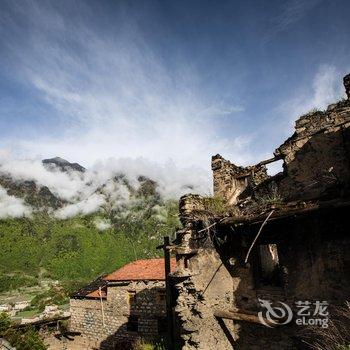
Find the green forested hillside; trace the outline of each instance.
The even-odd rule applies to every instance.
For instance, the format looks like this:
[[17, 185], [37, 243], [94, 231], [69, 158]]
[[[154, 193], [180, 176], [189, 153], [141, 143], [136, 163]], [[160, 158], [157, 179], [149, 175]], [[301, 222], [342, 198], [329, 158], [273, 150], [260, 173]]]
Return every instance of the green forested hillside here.
[[[37, 213], [32, 218], [10, 219], [0, 220], [0, 291], [12, 290], [22, 286], [30, 286], [48, 278], [77, 285], [84, 283], [102, 274], [110, 272], [132, 260], [156, 256], [163, 253], [154, 248], [161, 242], [164, 235], [171, 235], [178, 224], [177, 209], [177, 203], [173, 201], [159, 202], [155, 205], [149, 206], [141, 202], [126, 209], [121, 213], [96, 214], [82, 217], [80, 216], [64, 220], [59, 220], [46, 213]], [[105, 224], [101, 231], [100, 222]]]
[[[164, 181], [159, 183], [146, 176], [133, 174], [129, 176], [106, 165], [94, 170], [86, 170], [77, 164], [68, 162], [60, 158], [53, 158], [42, 162], [31, 162], [1, 169], [5, 164], [0, 165], [0, 304], [14, 304], [23, 299], [31, 303], [29, 309], [24, 311], [26, 316], [39, 313], [49, 304], [66, 304], [70, 293], [103, 274], [109, 273], [129, 262], [134, 260], [162, 255], [162, 251], [156, 250], [165, 235], [172, 235], [179, 224], [177, 200], [169, 200], [175, 195], [170, 196]], [[22, 174], [23, 166], [31, 170], [30, 174]], [[19, 312], [19, 317], [25, 316]]]

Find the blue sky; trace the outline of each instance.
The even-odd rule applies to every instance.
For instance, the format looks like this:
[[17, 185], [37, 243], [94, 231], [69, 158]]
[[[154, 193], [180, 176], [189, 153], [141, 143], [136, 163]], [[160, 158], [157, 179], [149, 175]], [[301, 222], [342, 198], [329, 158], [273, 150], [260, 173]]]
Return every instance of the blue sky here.
[[292, 132], [294, 119], [314, 108], [324, 108], [327, 104], [344, 96], [342, 77], [350, 71], [350, 2], [345, 0], [235, 1], [178, 0], [98, 1], [5, 1], [0, 2], [0, 157], [34, 158], [60, 156], [87, 166], [110, 157], [132, 159], [142, 158], [164, 164], [174, 163], [178, 167], [196, 166], [210, 171], [210, 156], [219, 153], [234, 162], [247, 165], [268, 157]]

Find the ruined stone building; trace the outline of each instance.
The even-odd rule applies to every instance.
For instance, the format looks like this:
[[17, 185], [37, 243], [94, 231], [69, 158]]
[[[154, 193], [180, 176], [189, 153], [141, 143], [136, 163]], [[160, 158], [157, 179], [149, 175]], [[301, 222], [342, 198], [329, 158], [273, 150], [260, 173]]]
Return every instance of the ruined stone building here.
[[[298, 335], [302, 327], [293, 321], [299, 310], [298, 305], [300, 301], [313, 305], [318, 301], [325, 301], [331, 305], [343, 305], [350, 296], [350, 228], [350, 75], [343, 79], [348, 98], [331, 105], [324, 111], [313, 111], [296, 120], [294, 134], [275, 150], [273, 158], [248, 167], [237, 166], [219, 155], [212, 157], [214, 195], [211, 199], [192, 194], [183, 196], [180, 201], [180, 214], [183, 227], [177, 234], [175, 249], [178, 268], [171, 276], [173, 287], [173, 307], [175, 315], [175, 336], [178, 346], [183, 349], [221, 350], [228, 349], [275, 349], [282, 350], [303, 348]], [[262, 324], [258, 315], [264, 309], [259, 300], [267, 300], [281, 307], [280, 301], [290, 306], [293, 312], [293, 320], [270, 328]], [[266, 165], [276, 161], [283, 162], [283, 171], [274, 176], [268, 176]]]
[[[132, 342], [140, 338], [151, 341], [163, 336], [166, 331], [165, 278], [164, 259], [148, 259], [146, 260], [138, 260], [128, 264], [114, 272], [93, 282], [73, 295], [70, 300], [71, 320], [70, 331], [80, 333], [80, 336], [75, 337], [73, 349], [128, 349]], [[171, 263], [173, 270], [176, 263], [172, 258]]]

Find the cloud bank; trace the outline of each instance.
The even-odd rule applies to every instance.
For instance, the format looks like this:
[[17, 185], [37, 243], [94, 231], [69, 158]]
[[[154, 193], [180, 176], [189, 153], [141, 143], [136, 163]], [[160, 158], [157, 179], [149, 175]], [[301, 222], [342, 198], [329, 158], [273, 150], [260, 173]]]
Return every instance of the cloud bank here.
[[28, 217], [31, 216], [32, 210], [31, 208], [26, 205], [22, 199], [17, 198], [13, 196], [8, 195], [6, 190], [0, 186], [0, 219], [11, 217], [10, 218]]
[[[56, 210], [53, 214], [56, 218], [63, 219], [69, 218], [79, 215], [87, 215], [102, 210], [107, 214], [114, 210], [125, 208], [133, 204], [134, 199], [131, 194], [129, 188], [124, 182], [124, 176], [127, 180], [128, 184], [137, 190], [140, 185], [139, 177], [143, 176], [157, 182], [157, 190], [163, 199], [177, 199], [182, 195], [189, 192], [204, 194], [209, 194], [211, 187], [209, 177], [203, 172], [187, 168], [182, 169], [177, 167], [171, 162], [163, 165], [140, 158], [135, 160], [130, 158], [112, 159], [97, 162], [83, 173], [75, 171], [63, 172], [58, 169], [45, 167], [40, 160], [16, 159], [7, 156], [0, 158], [0, 176], [11, 178], [13, 182], [34, 181], [38, 188], [45, 186], [57, 197], [67, 202], [63, 208]], [[23, 206], [23, 200], [12, 197], [6, 197], [4, 193], [0, 199], [3, 213], [1, 217], [14, 216], [18, 212], [18, 216], [27, 215], [32, 211]], [[19, 211], [13, 210], [16, 204]]]

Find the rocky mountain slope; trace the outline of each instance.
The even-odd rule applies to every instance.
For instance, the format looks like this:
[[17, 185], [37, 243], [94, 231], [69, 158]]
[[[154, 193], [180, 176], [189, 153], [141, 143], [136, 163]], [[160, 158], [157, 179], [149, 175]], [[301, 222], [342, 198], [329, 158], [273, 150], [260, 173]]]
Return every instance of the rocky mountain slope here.
[[68, 161], [62, 158], [58, 157], [48, 159], [44, 159], [42, 162], [48, 169], [55, 170], [58, 168], [62, 171], [72, 171], [85, 172], [86, 169], [84, 167], [77, 163], [71, 163]]
[[[51, 173], [53, 178], [58, 178], [57, 184], [46, 173], [48, 185], [45, 185], [45, 180], [38, 181], [29, 175], [27, 180], [25, 175], [17, 178], [7, 171], [2, 171], [0, 166], [0, 186], [5, 189], [8, 195], [21, 199], [27, 205], [36, 211], [48, 210], [53, 213], [60, 209], [58, 216], [65, 219], [63, 208], [66, 206], [72, 209], [72, 207], [93, 206], [88, 210], [71, 210], [76, 213], [68, 216], [73, 216], [76, 214], [87, 214], [111, 207], [118, 205], [123, 206], [130, 201], [134, 201], [138, 198], [147, 198], [151, 197], [155, 200], [160, 200], [161, 196], [157, 189], [157, 182], [145, 176], [140, 175], [132, 182], [123, 173], [111, 174], [110, 178], [106, 177], [102, 180], [97, 181], [93, 174], [86, 175], [86, 169], [78, 163], [71, 163], [66, 160], [59, 157], [48, 159], [44, 159], [42, 163], [46, 172]], [[62, 194], [60, 187], [68, 187], [69, 194]], [[69, 187], [66, 182], [70, 182]]]

